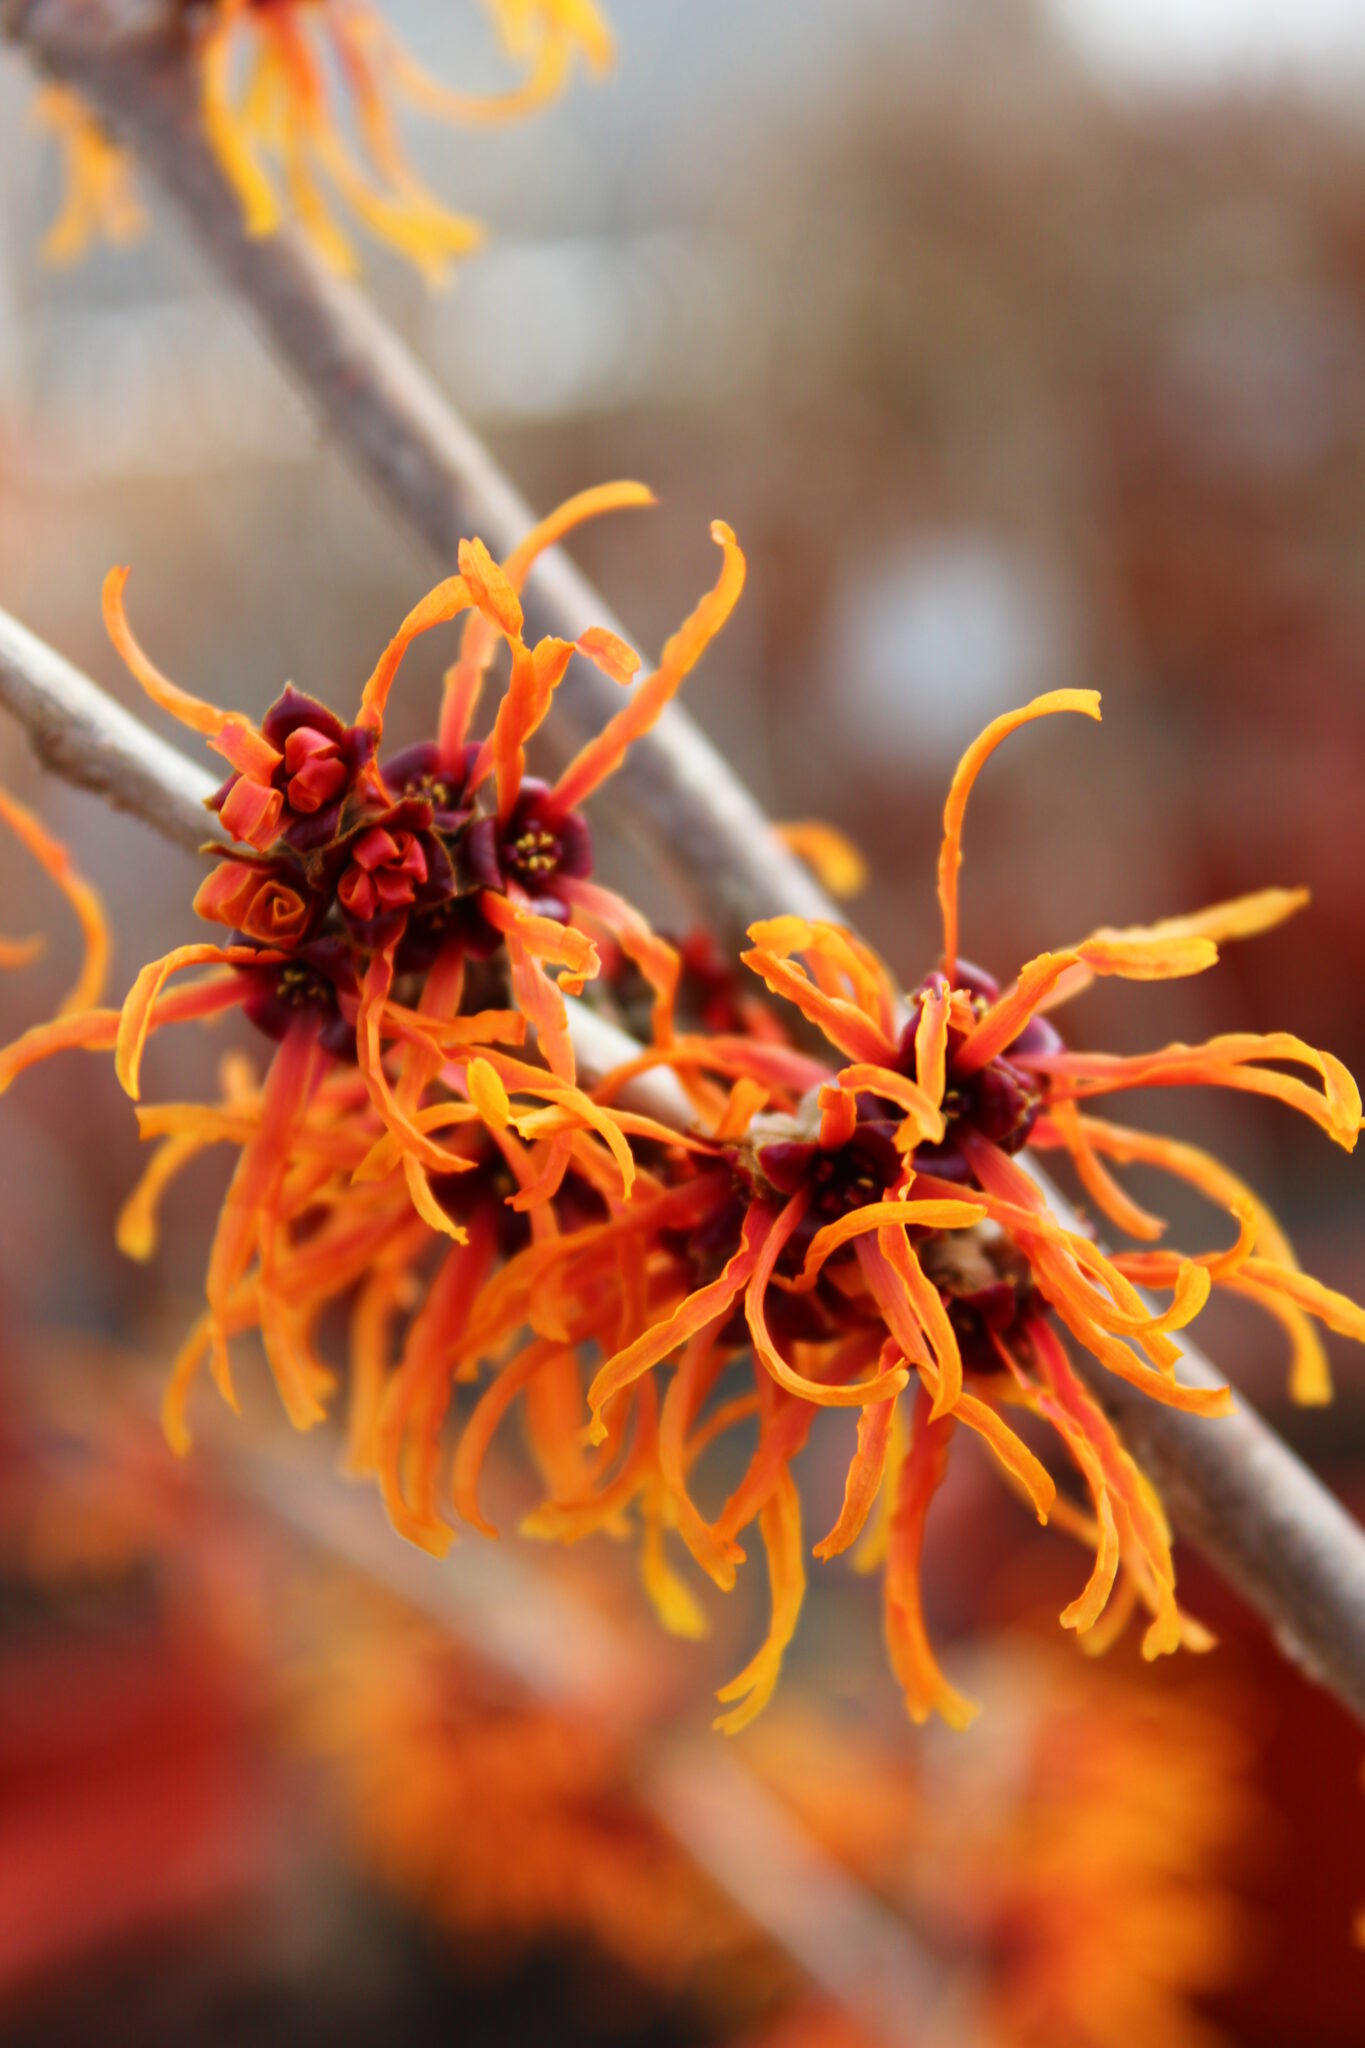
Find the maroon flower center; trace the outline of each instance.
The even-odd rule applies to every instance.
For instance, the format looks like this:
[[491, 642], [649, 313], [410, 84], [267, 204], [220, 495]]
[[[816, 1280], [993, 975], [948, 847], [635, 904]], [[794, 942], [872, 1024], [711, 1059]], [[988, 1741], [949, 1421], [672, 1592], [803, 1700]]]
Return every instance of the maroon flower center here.
[[299, 726], [287, 736], [284, 746], [284, 765], [287, 778], [285, 793], [291, 809], [298, 813], [312, 815], [337, 796], [347, 781], [348, 771], [336, 743], [314, 727]]
[[376, 825], [361, 834], [351, 847], [351, 859], [338, 884], [338, 899], [346, 911], [360, 922], [406, 907], [414, 901], [418, 888], [428, 880], [427, 856], [417, 836], [406, 830], [391, 831]]
[[558, 835], [543, 825], [531, 825], [520, 831], [517, 837], [505, 844], [504, 855], [509, 868], [524, 876], [542, 878], [555, 872], [562, 858], [562, 846]]

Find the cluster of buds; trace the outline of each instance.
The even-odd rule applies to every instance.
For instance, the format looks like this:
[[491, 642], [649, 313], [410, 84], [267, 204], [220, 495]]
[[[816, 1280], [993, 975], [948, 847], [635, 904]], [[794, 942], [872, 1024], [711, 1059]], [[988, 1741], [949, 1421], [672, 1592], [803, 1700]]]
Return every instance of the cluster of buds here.
[[[203, 133], [242, 207], [243, 226], [253, 237], [275, 232], [289, 211], [328, 264], [342, 274], [356, 270], [356, 253], [323, 194], [330, 189], [370, 234], [409, 260], [434, 285], [446, 279], [451, 262], [477, 246], [478, 224], [448, 209], [418, 178], [402, 145], [394, 109], [401, 104], [438, 119], [479, 126], [518, 118], [544, 105], [561, 91], [577, 58], [601, 76], [613, 61], [612, 37], [593, 0], [486, 0], [500, 44], [521, 75], [517, 86], [496, 94], [464, 92], [443, 86], [413, 59], [371, 0], [174, 0], [197, 72]], [[36, 116], [58, 139], [65, 160], [66, 199], [47, 239], [46, 254], [55, 263], [77, 260], [97, 235], [122, 245], [138, 234], [142, 223], [129, 163], [75, 91], [50, 86], [36, 100]], [[348, 105], [337, 108], [332, 78], [341, 81]], [[288, 209], [273, 171], [276, 165], [286, 181]]]
[[[186, 1398], [203, 1363], [234, 1403], [230, 1343], [258, 1330], [290, 1417], [302, 1427], [321, 1421], [339, 1373], [316, 1349], [329, 1310], [348, 1315], [348, 1467], [376, 1479], [399, 1532], [442, 1553], [459, 1522], [489, 1531], [479, 1480], [501, 1423], [517, 1407], [543, 1496], [524, 1527], [563, 1540], [638, 1527], [643, 1582], [667, 1627], [695, 1635], [707, 1621], [683, 1561], [730, 1589], [754, 1528], [768, 1562], [773, 1615], [759, 1652], [723, 1692], [725, 1729], [742, 1728], [770, 1698], [804, 1598], [805, 1544], [794, 1466], [822, 1409], [854, 1409], [858, 1426], [840, 1513], [814, 1552], [883, 1571], [886, 1643], [911, 1716], [965, 1724], [975, 1709], [940, 1670], [925, 1628], [918, 1577], [927, 1516], [959, 1427], [975, 1434], [1039, 1517], [1090, 1543], [1094, 1564], [1061, 1622], [1099, 1647], [1142, 1609], [1148, 1656], [1207, 1639], [1177, 1604], [1170, 1535], [1158, 1497], [1074, 1366], [1072, 1346], [1159, 1403], [1215, 1419], [1231, 1395], [1181, 1381], [1179, 1336], [1218, 1289], [1259, 1302], [1290, 1336], [1295, 1397], [1323, 1401], [1331, 1390], [1319, 1326], [1365, 1340], [1365, 1312], [1304, 1274], [1266, 1207], [1220, 1163], [1191, 1146], [1095, 1116], [1092, 1098], [1197, 1082], [1281, 1099], [1350, 1150], [1361, 1126], [1361, 1095], [1341, 1063], [1288, 1034], [1233, 1034], [1132, 1058], [1068, 1050], [1051, 1017], [1100, 975], [1154, 981], [1208, 970], [1224, 942], [1266, 930], [1302, 906], [1303, 892], [1272, 889], [1146, 928], [1107, 929], [1029, 960], [1004, 987], [960, 957], [957, 877], [968, 797], [993, 750], [1029, 720], [1100, 711], [1095, 692], [1059, 690], [993, 722], [965, 754], [948, 792], [938, 879], [944, 933], [941, 963], [909, 993], [851, 931], [787, 915], [761, 921], [733, 971], [696, 944], [679, 953], [594, 877], [584, 804], [649, 727], [736, 605], [744, 557], [721, 523], [721, 575], [642, 682], [636, 655], [611, 633], [527, 642], [520, 593], [536, 555], [583, 517], [649, 499], [640, 486], [615, 484], [570, 500], [500, 565], [477, 540], [461, 545], [458, 571], [413, 609], [366, 683], [352, 724], [290, 689], [258, 725], [189, 696], [160, 674], [131, 636], [115, 571], [104, 599], [112, 637], [152, 699], [204, 735], [233, 771], [212, 803], [231, 841], [196, 898], [227, 941], [183, 947], [142, 971], [121, 1011], [89, 1010], [31, 1032], [0, 1060], [0, 1082], [62, 1045], [108, 1045], [134, 1098], [150, 1032], [238, 1007], [276, 1046], [263, 1081], [238, 1057], [225, 1062], [222, 1100], [139, 1109], [156, 1153], [120, 1224], [126, 1250], [151, 1251], [160, 1196], [189, 1159], [218, 1142], [241, 1150], [209, 1258], [205, 1311], [176, 1361], [166, 1407], [172, 1442], [187, 1444]], [[527, 777], [524, 752], [572, 658], [587, 658], [629, 690], [621, 710], [550, 785]], [[459, 617], [463, 624], [434, 739], [385, 759], [384, 707], [412, 640]], [[590, 1088], [578, 1076], [566, 995], [629, 1006], [632, 979], [649, 990], [652, 1043]], [[1135, 1161], [1196, 1188], [1229, 1222], [1216, 1249], [1180, 1254], [1115, 1175]], [[1133, 1249], [1112, 1253], [1053, 1209], [1029, 1153], [1058, 1156]], [[642, 1110], [634, 1087], [659, 1067], [670, 1069], [689, 1113], [667, 1123]], [[480, 684], [502, 648], [507, 682], [485, 738], [472, 737]], [[721, 1441], [747, 1452], [728, 1498], [713, 1501], [707, 1460]], [[1059, 1490], [1027, 1418], [1050, 1432], [1088, 1500]], [[172, 974], [205, 966], [208, 976], [170, 991]]]

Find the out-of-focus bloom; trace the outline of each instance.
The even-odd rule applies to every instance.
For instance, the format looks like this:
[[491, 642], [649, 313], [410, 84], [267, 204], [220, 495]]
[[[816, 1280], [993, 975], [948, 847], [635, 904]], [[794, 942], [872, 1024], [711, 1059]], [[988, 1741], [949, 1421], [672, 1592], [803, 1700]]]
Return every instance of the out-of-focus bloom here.
[[[83, 939], [83, 960], [77, 979], [60, 1004], [57, 1014], [60, 1018], [81, 1013], [100, 1000], [107, 979], [111, 944], [104, 908], [98, 893], [75, 869], [65, 848], [49, 834], [36, 815], [0, 788], [0, 821], [17, 837], [64, 896], [77, 919]], [[20, 967], [38, 955], [44, 945], [41, 935], [22, 939], [0, 938], [0, 967]]]
[[[611, 34], [591, 0], [488, 0], [499, 39], [524, 74], [519, 85], [498, 94], [463, 93], [445, 87], [414, 61], [371, 0], [181, 0], [200, 83], [205, 134], [240, 200], [248, 234], [270, 235], [290, 211], [329, 265], [346, 274], [358, 267], [352, 243], [334, 215], [327, 188], [366, 230], [410, 260], [432, 284], [444, 280], [454, 259], [469, 252], [481, 238], [477, 223], [448, 209], [417, 176], [402, 145], [395, 109], [405, 105], [447, 121], [494, 123], [530, 113], [561, 91], [578, 56], [600, 76], [613, 59]], [[63, 143], [68, 197], [45, 246], [51, 261], [74, 261], [97, 235], [126, 243], [142, 226], [129, 162], [74, 92], [52, 88], [38, 97], [37, 115]]]
[[[1142, 1686], [1129, 1676], [1074, 1673], [1017, 1641], [993, 1656], [1002, 1715], [972, 1748], [909, 1754], [860, 1730], [852, 1742], [816, 1719], [781, 1715], [752, 1744], [751, 1762], [821, 1846], [905, 1918], [933, 1953], [958, 1958], [978, 2003], [985, 2037], [1005, 2048], [1127, 2048], [1140, 2041], [1172, 2048], [1212, 2048], [1223, 2039], [1200, 2015], [1195, 2000], [1236, 1980], [1246, 1968], [1254, 1926], [1234, 1887], [1235, 1875], [1264, 1819], [1248, 1782], [1257, 1744], [1238, 1723], [1235, 1700], [1187, 1684], [1175, 1691]], [[813, 2004], [788, 2007], [773, 2028], [748, 2038], [747, 2048], [855, 2048], [868, 2037], [841, 2013]]]
[[39, 91], [33, 103], [34, 119], [57, 139], [62, 159], [63, 204], [43, 243], [44, 259], [62, 266], [80, 259], [96, 239], [124, 248], [141, 234], [145, 223], [128, 158], [108, 137], [74, 91], [50, 85]]
[[860, 851], [847, 836], [821, 820], [802, 820], [775, 824], [773, 829], [787, 847], [810, 866], [830, 894], [841, 899], [855, 897], [866, 887], [868, 876], [867, 865]]
[[[0, 1863], [33, 1880], [0, 1945], [0, 1981], [16, 1959], [76, 1945], [87, 1916], [116, 1930], [195, 1872], [212, 1877], [226, 1843], [250, 1841], [282, 1761], [302, 1754], [342, 1825], [355, 1866], [483, 1965], [563, 1943], [621, 1962], [661, 1995], [701, 2002], [716, 2039], [762, 2008], [777, 2020], [743, 2037], [749, 2048], [861, 2048], [867, 2037], [852, 2019], [810, 2002], [809, 1986], [690, 1860], [645, 1798], [659, 1695], [653, 1681], [616, 1683], [610, 1705], [526, 1698], [516, 1681], [355, 1574], [267, 1523], [248, 1532], [220, 1468], [169, 1466], [116, 1358], [58, 1354], [61, 1372], [26, 1373], [23, 1408], [0, 1406], [0, 1581], [38, 1596], [54, 1618], [74, 1595], [81, 1635], [39, 1675], [66, 1682], [59, 1695], [24, 1685], [25, 1645], [10, 1646], [0, 1740], [7, 1769], [35, 1754], [69, 1765], [5, 1810]], [[1265, 1715], [1252, 1699], [1192, 1674], [1154, 1685], [1114, 1666], [1080, 1672], [1051, 1645], [1012, 1633], [986, 1651], [982, 1682], [998, 1706], [970, 1744], [898, 1741], [863, 1710], [836, 1717], [809, 1699], [786, 1699], [754, 1734], [743, 1758], [787, 1821], [948, 1967], [998, 2048], [1214, 2048], [1193, 2001], [1239, 1976], [1254, 1928], [1238, 1894], [1267, 1819], [1252, 1786]], [[647, 1640], [626, 1630], [625, 1674], [650, 1670]], [[150, 1803], [151, 1828], [128, 1828], [126, 1811]], [[275, 1757], [269, 1775], [250, 1759], [246, 1738]], [[44, 1732], [40, 1698], [66, 1703]], [[132, 1648], [117, 1648], [119, 1619], [135, 1628]]]
[[[209, 1257], [206, 1308], [173, 1373], [166, 1418], [174, 1442], [185, 1444], [184, 1396], [205, 1357], [225, 1398], [235, 1403], [228, 1348], [235, 1333], [259, 1328], [289, 1414], [300, 1427], [319, 1421], [334, 1376], [316, 1355], [312, 1335], [326, 1307], [359, 1289], [353, 1320], [352, 1464], [380, 1472], [398, 1526], [439, 1549], [450, 1537], [435, 1507], [436, 1435], [452, 1394], [454, 1352], [498, 1262], [584, 1218], [609, 1218], [655, 1176], [636, 1164], [630, 1141], [677, 1149], [687, 1141], [646, 1117], [600, 1107], [577, 1084], [562, 989], [580, 990], [600, 967], [595, 935], [607, 935], [649, 980], [659, 1041], [667, 1042], [678, 959], [630, 905], [592, 880], [591, 834], [580, 807], [653, 723], [728, 616], [743, 585], [743, 559], [727, 527], [713, 528], [724, 561], [717, 584], [668, 643], [657, 670], [630, 688], [640, 661], [616, 636], [591, 628], [577, 641], [525, 641], [518, 590], [539, 554], [584, 518], [651, 500], [642, 486], [620, 483], [581, 494], [550, 515], [501, 566], [478, 541], [461, 545], [460, 568], [411, 612], [365, 685], [353, 724], [290, 688], [258, 724], [189, 695], [159, 672], [133, 638], [123, 607], [124, 571], [112, 571], [104, 589], [107, 625], [131, 669], [158, 705], [204, 736], [232, 770], [211, 804], [232, 841], [197, 893], [198, 912], [226, 928], [226, 942], [184, 945], [141, 971], [121, 1011], [86, 1009], [30, 1031], [0, 1058], [0, 1087], [34, 1061], [68, 1047], [113, 1048], [120, 1081], [136, 1100], [146, 1039], [165, 1024], [241, 1010], [277, 1048], [262, 1081], [240, 1057], [225, 1063], [221, 1102], [141, 1109], [142, 1133], [159, 1146], [119, 1225], [123, 1249], [145, 1258], [155, 1246], [158, 1204], [179, 1171], [207, 1147], [229, 1142], [240, 1154]], [[590, 659], [627, 689], [621, 709], [549, 787], [524, 776], [525, 751], [574, 655]], [[435, 740], [381, 760], [387, 698], [413, 639], [456, 618], [465, 621]], [[485, 670], [505, 646], [511, 674], [486, 739], [470, 737]], [[416, 1308], [393, 1371], [388, 1347], [397, 1312]], [[220, 970], [172, 992], [171, 977], [198, 966]], [[530, 1024], [543, 1065], [517, 1054]]]
[[761, 1939], [680, 1849], [633, 1788], [629, 1735], [570, 1707], [520, 1697], [460, 1648], [387, 1608], [365, 1617], [352, 1596], [342, 1625], [331, 1627], [305, 1667], [292, 1727], [297, 1741], [328, 1765], [352, 1854], [371, 1877], [486, 1964], [535, 1945], [590, 1944], [665, 1993], [688, 1994], [706, 1983], [716, 1998], [729, 1983], [737, 1994], [761, 1960]]

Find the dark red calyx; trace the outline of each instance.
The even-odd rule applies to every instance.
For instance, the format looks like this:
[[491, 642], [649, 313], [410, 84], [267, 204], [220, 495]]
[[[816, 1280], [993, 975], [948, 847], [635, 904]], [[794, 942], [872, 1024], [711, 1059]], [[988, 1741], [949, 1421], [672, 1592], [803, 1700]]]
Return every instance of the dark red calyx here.
[[474, 886], [502, 892], [515, 883], [543, 915], [566, 917], [568, 908], [555, 893], [555, 883], [562, 878], [583, 878], [591, 874], [593, 862], [591, 832], [586, 820], [578, 812], [557, 810], [547, 784], [528, 777], [507, 820], [502, 823], [493, 818], [478, 818], [470, 828], [465, 841], [465, 860]]
[[[242, 1009], [251, 1022], [269, 1038], [279, 1041], [299, 1018], [312, 1013], [321, 1020], [320, 1044], [335, 1058], [349, 1060], [355, 1057], [354, 1003], [358, 996], [358, 981], [349, 948], [339, 939], [320, 938], [303, 946], [286, 961], [237, 967], [237, 973], [249, 985]], [[234, 943], [251, 943], [241, 935], [234, 935]], [[343, 1007], [343, 998], [350, 1011], [349, 1019]]]
[[412, 911], [432, 909], [454, 895], [457, 881], [449, 852], [430, 824], [431, 807], [423, 800], [408, 800], [372, 816], [352, 832], [339, 849], [335, 883], [336, 901], [351, 930], [372, 944], [383, 943]]
[[419, 742], [399, 752], [381, 767], [384, 786], [395, 800], [417, 800], [429, 806], [431, 827], [439, 833], [452, 836], [460, 832], [472, 816], [472, 802], [467, 795], [468, 777], [480, 749], [474, 743], [463, 748], [454, 764], [444, 761], [439, 746], [433, 742]]

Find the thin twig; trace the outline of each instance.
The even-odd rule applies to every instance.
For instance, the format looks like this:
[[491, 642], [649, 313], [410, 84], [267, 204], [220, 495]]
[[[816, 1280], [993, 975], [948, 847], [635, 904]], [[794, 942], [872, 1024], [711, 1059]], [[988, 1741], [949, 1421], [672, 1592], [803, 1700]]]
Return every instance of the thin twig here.
[[[503, 555], [534, 525], [534, 514], [426, 372], [359, 292], [328, 272], [309, 246], [292, 231], [254, 239], [243, 232], [240, 205], [202, 136], [196, 85], [182, 9], [159, 0], [0, 0], [0, 23], [54, 77], [75, 87], [183, 214], [199, 246], [252, 314], [298, 389], [334, 438], [448, 573], [461, 539], [476, 534]], [[755, 917], [785, 911], [818, 917], [836, 914], [805, 866], [789, 853], [725, 760], [676, 705], [635, 748], [613, 784], [613, 820], [665, 865], [680, 894], [733, 949]], [[625, 633], [602, 598], [559, 549], [536, 566], [525, 593], [532, 626], [574, 640], [591, 623]], [[558, 692], [556, 725], [547, 743], [567, 746], [598, 730], [621, 704], [619, 689], [585, 662], [578, 662]]]
[[[1081, 1352], [1076, 1363], [1161, 1491], [1180, 1533], [1202, 1550], [1267, 1623], [1284, 1653], [1365, 1722], [1365, 1535], [1320, 1482], [1243, 1399], [1234, 1414], [1214, 1421], [1182, 1414], [1130, 1388]], [[53, 770], [96, 790], [180, 844], [197, 843], [189, 831], [196, 802], [211, 780], [156, 738], [56, 655], [0, 615], [0, 692], [37, 739]], [[585, 1077], [593, 1079], [639, 1050], [628, 1036], [573, 1002], [570, 1021]], [[641, 1077], [656, 1085], [632, 1104], [681, 1129], [691, 1121], [685, 1094], [667, 1072]], [[1223, 1377], [1186, 1341], [1182, 1369], [1190, 1383], [1220, 1385]], [[1064, 1224], [1076, 1223], [1068, 1206], [1034, 1161], [1032, 1168]]]
[[216, 787], [213, 777], [162, 740], [89, 679], [10, 616], [0, 610], [0, 703], [22, 723], [40, 760], [53, 773], [100, 796], [115, 807], [153, 823], [162, 835], [193, 852], [214, 833], [215, 823], [203, 806]]

